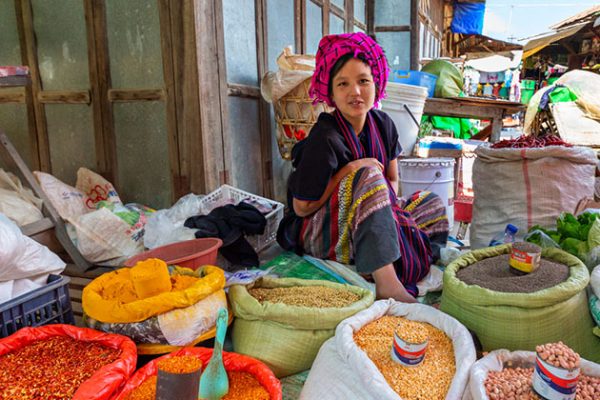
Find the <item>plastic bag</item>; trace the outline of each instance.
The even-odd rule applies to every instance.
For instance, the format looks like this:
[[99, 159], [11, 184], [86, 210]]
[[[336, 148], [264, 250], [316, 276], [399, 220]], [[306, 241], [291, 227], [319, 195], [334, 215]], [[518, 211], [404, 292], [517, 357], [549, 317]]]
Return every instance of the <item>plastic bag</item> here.
[[72, 400], [107, 400], [113, 398], [133, 373], [136, 367], [137, 359], [137, 352], [135, 344], [128, 338], [124, 336], [108, 334], [86, 328], [80, 328], [70, 325], [57, 324], [33, 328], [23, 328], [7, 338], [0, 339], [0, 356], [23, 347], [38, 340], [42, 340], [57, 336], [67, 336], [77, 340], [97, 343], [115, 349], [120, 349], [121, 353], [118, 359], [112, 363], [104, 366], [100, 369], [80, 386], [75, 393]]
[[[470, 400], [474, 399], [481, 400], [489, 400], [484, 384], [490, 371], [502, 371], [505, 364], [509, 363], [515, 367], [532, 368], [535, 364], [536, 356], [534, 352], [528, 351], [517, 351], [511, 352], [504, 349], [493, 351], [475, 363], [471, 368], [469, 376], [469, 382], [462, 400]], [[600, 365], [581, 358], [581, 373], [589, 376], [600, 377]]]
[[63, 220], [68, 221], [76, 219], [80, 216], [85, 214], [90, 210], [86, 207], [85, 200], [85, 194], [79, 190], [71, 186], [64, 183], [53, 176], [44, 172], [34, 171], [33, 173], [37, 179], [43, 191]]
[[597, 95], [600, 91], [600, 77], [598, 74], [587, 71], [579, 70], [574, 70], [566, 73], [559, 78], [555, 83], [564, 85], [574, 92], [577, 97], [576, 104], [585, 111], [587, 116], [593, 119], [600, 120], [600, 100]]
[[16, 225], [5, 216], [0, 213], [0, 303], [45, 285], [49, 274], [60, 274], [64, 269], [66, 265], [60, 258], [46, 247], [25, 236]]
[[276, 73], [270, 71], [265, 74], [261, 82], [261, 93], [264, 99], [270, 103], [274, 103], [301, 83], [307, 79], [312, 77], [315, 66], [315, 56], [311, 55], [294, 55], [290, 47], [286, 47], [277, 59], [279, 69]]
[[4, 214], [9, 218], [14, 221], [20, 226], [32, 223], [43, 218], [41, 211], [42, 200], [34, 196], [31, 190], [23, 188], [19, 179], [15, 176], [0, 169], [0, 213]]
[[110, 299], [103, 297], [103, 291], [112, 286], [123, 284], [123, 280], [128, 280], [130, 268], [123, 268], [113, 272], [106, 273], [95, 279], [84, 288], [82, 296], [82, 306], [86, 314], [97, 320], [108, 323], [126, 323], [143, 321], [151, 317], [179, 308], [188, 307], [197, 303], [201, 300], [218, 291], [223, 289], [225, 284], [225, 278], [223, 270], [214, 266], [205, 266], [197, 272], [202, 278], [186, 289], [179, 291], [166, 292], [146, 299], [123, 303], [118, 298]]
[[117, 204], [122, 205], [123, 203], [117, 193], [113, 185], [100, 175], [86, 168], [78, 168], [77, 175], [76, 188], [85, 195], [85, 205], [90, 210], [95, 210], [98, 202], [106, 202], [117, 205]]
[[148, 218], [145, 228], [144, 243], [145, 247], [151, 249], [165, 245], [182, 241], [195, 239], [194, 234], [197, 230], [185, 227], [184, 223], [187, 218], [203, 213], [202, 196], [191, 193], [180, 198], [171, 208], [157, 211]]
[[456, 371], [447, 395], [446, 399], [460, 399], [468, 382], [469, 369], [476, 359], [475, 349], [471, 336], [465, 327], [453, 318], [431, 307], [418, 304], [404, 304], [390, 299], [375, 302], [372, 306], [343, 321], [337, 326], [335, 335], [322, 346], [309, 374], [299, 399], [310, 400], [314, 399], [325, 400], [350, 399], [373, 400], [401, 400], [400, 396], [391, 388], [377, 367], [366, 354], [355, 344], [353, 336], [361, 327], [386, 315], [402, 316], [412, 320], [426, 322], [445, 332], [452, 340], [454, 348]]
[[[223, 363], [226, 371], [241, 371], [249, 373], [254, 376], [259, 383], [268, 391], [271, 400], [282, 400], [282, 392], [280, 382], [266, 365], [255, 359], [239, 354], [227, 352], [223, 352]], [[197, 347], [185, 348], [152, 360], [139, 370], [131, 377], [117, 397], [113, 400], [125, 400], [131, 392], [142, 384], [149, 378], [157, 374], [157, 365], [161, 360], [177, 356], [197, 356], [202, 362], [202, 369], [206, 367], [212, 355], [212, 349]]]

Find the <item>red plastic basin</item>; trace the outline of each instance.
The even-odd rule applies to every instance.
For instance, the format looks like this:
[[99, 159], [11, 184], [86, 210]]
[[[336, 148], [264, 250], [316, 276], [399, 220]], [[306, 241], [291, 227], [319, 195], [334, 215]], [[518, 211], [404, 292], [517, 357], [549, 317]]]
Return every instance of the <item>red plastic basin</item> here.
[[215, 238], [201, 238], [192, 240], [175, 243], [159, 247], [139, 254], [127, 260], [124, 265], [128, 267], [133, 267], [137, 262], [152, 258], [158, 258], [170, 265], [177, 265], [195, 270], [203, 265], [215, 265], [217, 257], [217, 253], [222, 244], [222, 240]]

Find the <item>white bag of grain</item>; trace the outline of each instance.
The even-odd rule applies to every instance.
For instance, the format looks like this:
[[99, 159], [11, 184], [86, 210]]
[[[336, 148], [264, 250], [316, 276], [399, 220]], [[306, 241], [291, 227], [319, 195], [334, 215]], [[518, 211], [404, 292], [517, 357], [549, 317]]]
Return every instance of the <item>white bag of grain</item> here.
[[[536, 356], [535, 352], [527, 351], [516, 351], [512, 352], [504, 349], [493, 351], [478, 361], [471, 367], [468, 385], [462, 400], [490, 400], [486, 393], [484, 383], [490, 371], [502, 371], [506, 363], [511, 363], [515, 368], [520, 367], [533, 368]], [[600, 377], [600, 365], [581, 358], [581, 373], [585, 375], [596, 377]]]
[[455, 319], [429, 306], [418, 304], [404, 304], [390, 299], [375, 302], [372, 306], [341, 322], [337, 327], [335, 336], [327, 341], [321, 348], [314, 362], [300, 396], [300, 400], [326, 400], [349, 399], [374, 400], [402, 400], [400, 396], [390, 387], [384, 377], [365, 352], [360, 349], [354, 341], [353, 334], [365, 325], [386, 315], [401, 316], [412, 320], [426, 322], [446, 333], [452, 341], [456, 365], [456, 372], [450, 386], [446, 399], [458, 400], [462, 396], [468, 381], [469, 369], [476, 359], [475, 349], [471, 336], [466, 328]]
[[588, 197], [593, 197], [595, 181], [594, 175], [598, 161], [596, 154], [592, 149], [583, 147], [550, 146], [545, 148], [506, 148], [494, 149], [480, 146], [475, 152], [477, 156], [473, 168], [473, 182], [474, 198], [472, 224], [470, 229], [471, 249], [487, 247], [494, 234], [503, 231], [508, 223], [516, 225], [523, 233], [536, 224], [549, 229], [555, 227], [557, 217], [563, 212], [574, 212], [581, 199]]

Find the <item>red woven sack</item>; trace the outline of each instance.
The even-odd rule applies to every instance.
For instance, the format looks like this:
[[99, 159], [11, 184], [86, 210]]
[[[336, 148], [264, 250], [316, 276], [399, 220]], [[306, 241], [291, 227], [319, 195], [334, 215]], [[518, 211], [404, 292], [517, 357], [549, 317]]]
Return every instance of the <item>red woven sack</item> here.
[[82, 383], [74, 394], [72, 400], [107, 400], [113, 397], [127, 381], [134, 371], [137, 363], [137, 351], [134, 342], [126, 336], [105, 333], [87, 328], [81, 328], [64, 324], [55, 324], [32, 328], [28, 327], [21, 329], [12, 335], [0, 340], [0, 356], [19, 349], [34, 342], [57, 336], [67, 336], [76, 340], [96, 343], [114, 349], [120, 349], [121, 353], [119, 358], [115, 361], [102, 367], [87, 380]]
[[[236, 353], [223, 352], [223, 360], [224, 366], [227, 371], [231, 371], [246, 372], [254, 376], [261, 385], [266, 389], [270, 396], [270, 400], [282, 400], [282, 394], [280, 382], [266, 365], [256, 359]], [[120, 393], [114, 400], [122, 400], [126, 398], [129, 393], [138, 387], [147, 379], [157, 374], [157, 364], [160, 360], [177, 356], [189, 355], [198, 357], [201, 361], [203, 370], [206, 367], [212, 355], [213, 349], [198, 347], [187, 347], [160, 357], [153, 360], [137, 371], [128, 381]]]

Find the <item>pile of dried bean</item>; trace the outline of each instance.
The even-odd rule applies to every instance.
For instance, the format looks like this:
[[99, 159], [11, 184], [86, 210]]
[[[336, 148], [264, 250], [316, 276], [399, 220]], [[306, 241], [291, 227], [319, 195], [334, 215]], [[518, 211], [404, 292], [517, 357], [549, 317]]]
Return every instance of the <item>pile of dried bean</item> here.
[[444, 332], [426, 323], [419, 323], [427, 329], [427, 335], [429, 339], [427, 352], [423, 361], [420, 365], [410, 367], [404, 366], [392, 360], [391, 353], [395, 329], [407, 319], [395, 316], [384, 316], [364, 326], [354, 335], [354, 341], [368, 356], [378, 368], [392, 389], [404, 400], [432, 400], [445, 399], [456, 370], [452, 341]]
[[120, 355], [121, 351], [91, 342], [81, 341], [63, 336], [57, 336], [47, 339], [38, 341], [7, 354], [0, 356], [0, 400], [8, 400], [71, 399], [79, 386], [102, 367], [115, 361]]
[[255, 288], [249, 289], [250, 295], [254, 297], [261, 303], [269, 302], [272, 303], [282, 303], [286, 305], [319, 308], [339, 308], [348, 306], [360, 300], [360, 296], [347, 290], [340, 289], [321, 286], [295, 286], [293, 287], [263, 288]]
[[[249, 373], [238, 371], [227, 371], [229, 382], [229, 393], [221, 400], [269, 400], [270, 396], [266, 389]], [[153, 376], [148, 378], [145, 382], [129, 393], [125, 400], [155, 400], [156, 393], [157, 377]]]
[[522, 135], [515, 139], [506, 140], [502, 140], [493, 144], [491, 148], [497, 149], [502, 148], [541, 148], [549, 146], [559, 146], [572, 147], [572, 145], [563, 141], [558, 136], [548, 135], [540, 137]]

